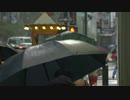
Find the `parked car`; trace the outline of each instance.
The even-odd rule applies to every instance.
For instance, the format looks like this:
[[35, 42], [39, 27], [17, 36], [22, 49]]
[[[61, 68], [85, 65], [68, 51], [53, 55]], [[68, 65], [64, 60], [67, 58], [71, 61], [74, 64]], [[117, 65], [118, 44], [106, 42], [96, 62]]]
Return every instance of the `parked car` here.
[[31, 46], [32, 46], [32, 42], [31, 37], [25, 36], [15, 36], [13, 37], [9, 37], [7, 41], [7, 44], [11, 45], [13, 48], [18, 49], [25, 49]]

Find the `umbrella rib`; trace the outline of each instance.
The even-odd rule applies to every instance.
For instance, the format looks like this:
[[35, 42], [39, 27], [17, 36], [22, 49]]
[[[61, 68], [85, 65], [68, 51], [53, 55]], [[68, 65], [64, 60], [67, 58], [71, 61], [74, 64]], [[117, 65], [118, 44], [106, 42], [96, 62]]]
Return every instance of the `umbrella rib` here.
[[46, 67], [45, 63], [43, 64], [42, 64], [45, 71], [46, 77], [47, 75], [48, 82], [50, 80], [49, 77]]

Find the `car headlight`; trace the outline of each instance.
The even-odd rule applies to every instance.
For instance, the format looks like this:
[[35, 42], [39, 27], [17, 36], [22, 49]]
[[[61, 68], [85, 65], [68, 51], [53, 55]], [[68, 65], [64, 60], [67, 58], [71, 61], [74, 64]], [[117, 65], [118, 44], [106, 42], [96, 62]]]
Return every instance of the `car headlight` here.
[[13, 44], [10, 45], [13, 47], [15, 47], [15, 45]]

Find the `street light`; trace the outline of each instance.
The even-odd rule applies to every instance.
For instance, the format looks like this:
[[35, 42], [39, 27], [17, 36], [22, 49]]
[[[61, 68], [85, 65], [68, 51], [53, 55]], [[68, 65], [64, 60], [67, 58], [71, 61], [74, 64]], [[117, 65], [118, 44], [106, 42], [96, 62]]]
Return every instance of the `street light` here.
[[35, 26], [35, 30], [38, 30], [38, 26]]
[[77, 32], [77, 27], [70, 27], [69, 30], [71, 32]]
[[29, 27], [25, 26], [24, 29], [25, 30], [29, 30]]
[[44, 26], [42, 26], [42, 29], [45, 30], [47, 28]]

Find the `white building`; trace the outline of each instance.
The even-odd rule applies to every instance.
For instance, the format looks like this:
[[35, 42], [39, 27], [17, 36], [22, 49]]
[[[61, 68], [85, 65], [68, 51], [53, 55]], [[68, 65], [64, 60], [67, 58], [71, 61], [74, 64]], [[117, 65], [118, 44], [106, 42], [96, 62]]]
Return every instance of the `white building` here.
[[[92, 16], [92, 19], [89, 19], [87, 16], [88, 20], [87, 18], [88, 21], [87, 26], [87, 36], [91, 38], [96, 39], [97, 29], [97, 23], [98, 19], [97, 12], [88, 12], [86, 13]], [[85, 34], [85, 17], [83, 16], [85, 16], [84, 12], [77, 12], [77, 22], [78, 32], [82, 34]]]
[[[112, 29], [114, 27], [115, 13], [116, 12], [108, 12], [110, 13], [106, 12], [87, 12], [87, 15], [88, 13], [91, 17], [92, 15], [92, 19], [89, 19], [87, 16], [88, 20], [87, 18], [88, 21], [87, 26], [87, 36], [94, 39], [97, 39], [97, 22], [99, 22], [99, 21], [102, 17], [103, 21], [109, 22], [107, 23]], [[78, 32], [82, 34], [85, 34], [85, 19], [84, 21], [85, 17], [85, 12], [77, 12], [77, 22]], [[103, 28], [105, 25], [104, 23], [104, 25]]]

